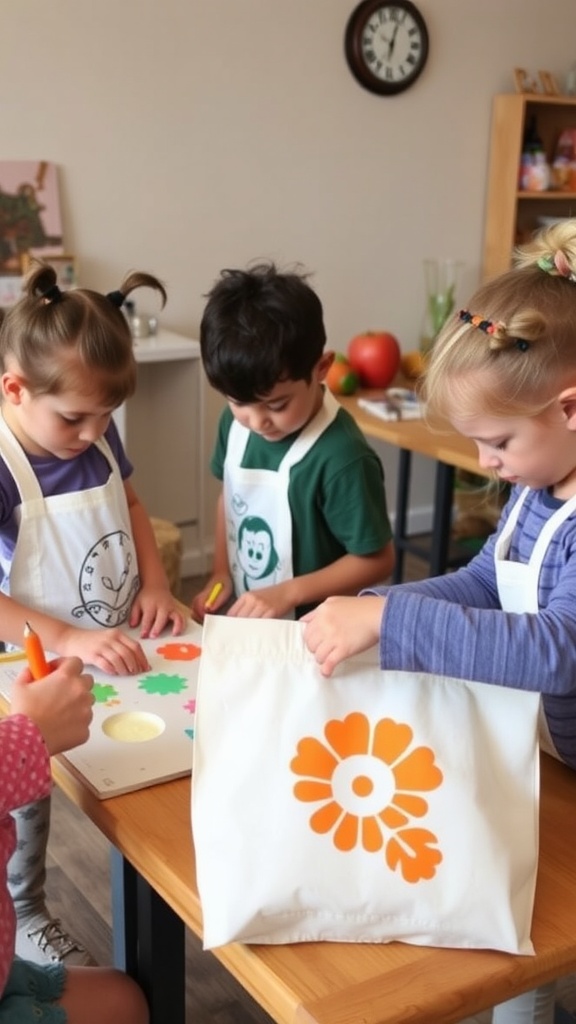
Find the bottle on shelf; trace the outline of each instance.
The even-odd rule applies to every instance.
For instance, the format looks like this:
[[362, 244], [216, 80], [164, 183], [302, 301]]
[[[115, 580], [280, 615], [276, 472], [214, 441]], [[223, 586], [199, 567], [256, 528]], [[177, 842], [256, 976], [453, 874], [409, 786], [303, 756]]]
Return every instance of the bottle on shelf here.
[[519, 187], [521, 191], [531, 191], [538, 192], [547, 190], [550, 185], [550, 169], [541, 139], [538, 132], [536, 116], [532, 115], [528, 121], [524, 136], [520, 165], [519, 178]]
[[576, 128], [566, 128], [560, 133], [556, 147], [552, 167], [552, 183], [553, 187], [562, 191], [576, 191]]

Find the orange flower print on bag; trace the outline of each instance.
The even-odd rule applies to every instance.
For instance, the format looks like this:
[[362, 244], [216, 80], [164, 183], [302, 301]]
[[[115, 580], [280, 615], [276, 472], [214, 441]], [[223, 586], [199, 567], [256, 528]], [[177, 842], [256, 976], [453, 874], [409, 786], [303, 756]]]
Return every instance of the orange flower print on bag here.
[[310, 817], [310, 829], [319, 834], [333, 833], [333, 844], [340, 852], [347, 852], [360, 844], [368, 853], [377, 853], [383, 849], [386, 863], [392, 871], [400, 870], [405, 881], [412, 883], [433, 878], [443, 858], [437, 846], [437, 836], [430, 830], [412, 825], [412, 819], [424, 817], [428, 810], [428, 803], [420, 793], [438, 789], [444, 778], [435, 762], [433, 749], [425, 746], [412, 746], [413, 731], [409, 725], [386, 718], [377, 721], [373, 729], [367, 715], [354, 711], [342, 720], [329, 720], [324, 728], [325, 744], [315, 737], [305, 736], [297, 745], [297, 754], [290, 763], [291, 772], [303, 778], [294, 785], [294, 794], [299, 801], [322, 804]]

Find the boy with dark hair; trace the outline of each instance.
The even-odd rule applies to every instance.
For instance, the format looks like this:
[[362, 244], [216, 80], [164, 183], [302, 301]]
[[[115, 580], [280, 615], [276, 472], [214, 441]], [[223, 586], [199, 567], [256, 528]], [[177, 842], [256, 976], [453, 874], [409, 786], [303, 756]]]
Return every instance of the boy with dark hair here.
[[228, 615], [252, 617], [298, 617], [332, 594], [352, 594], [390, 575], [394, 558], [381, 463], [350, 416], [340, 407], [323, 383], [335, 353], [323, 350], [326, 339], [321, 302], [302, 274], [280, 273], [272, 263], [256, 265], [246, 270], [224, 270], [210, 292], [199, 332], [204, 369], [212, 386], [226, 397], [228, 405], [221, 417], [210, 469], [224, 484], [217, 504], [214, 562], [209, 582], [193, 601], [192, 614], [201, 622], [206, 612], [228, 607]]

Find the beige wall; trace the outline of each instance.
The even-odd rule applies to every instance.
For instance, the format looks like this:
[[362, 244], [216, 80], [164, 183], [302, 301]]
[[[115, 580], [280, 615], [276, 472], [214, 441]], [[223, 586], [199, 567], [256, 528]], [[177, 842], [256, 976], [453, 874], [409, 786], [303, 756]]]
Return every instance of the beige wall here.
[[[163, 324], [196, 337], [206, 290], [222, 266], [241, 265], [255, 257], [272, 257], [283, 264], [300, 262], [311, 270], [323, 301], [331, 346], [341, 350], [359, 329], [383, 327], [395, 332], [406, 350], [415, 345], [424, 301], [422, 259], [431, 255], [456, 255], [467, 263], [461, 298], [476, 282], [479, 273], [491, 96], [512, 89], [511, 67], [546, 68], [562, 79], [576, 57], [576, 4], [566, 0], [417, 0], [430, 28], [430, 58], [421, 79], [407, 92], [394, 98], [375, 97], [356, 85], [343, 58], [343, 33], [355, 0], [20, 0], [2, 5], [2, 54], [0, 78], [3, 158], [49, 159], [60, 165], [67, 247], [79, 255], [82, 283], [104, 289], [115, 287], [126, 269], [136, 267], [157, 273], [168, 283], [169, 301]], [[429, 505], [430, 467], [422, 462], [419, 505]], [[384, 451], [393, 497], [394, 456]]]

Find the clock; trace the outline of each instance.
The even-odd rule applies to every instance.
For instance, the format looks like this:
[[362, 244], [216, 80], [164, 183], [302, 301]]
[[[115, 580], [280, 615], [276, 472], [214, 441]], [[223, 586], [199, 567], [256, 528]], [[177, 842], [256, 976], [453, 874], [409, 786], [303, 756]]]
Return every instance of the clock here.
[[407, 89], [417, 80], [424, 68], [428, 57], [429, 42], [427, 26], [418, 8], [409, 0], [363, 0], [351, 14], [345, 31], [345, 54], [349, 67], [359, 84], [371, 92], [381, 95], [394, 95]]

